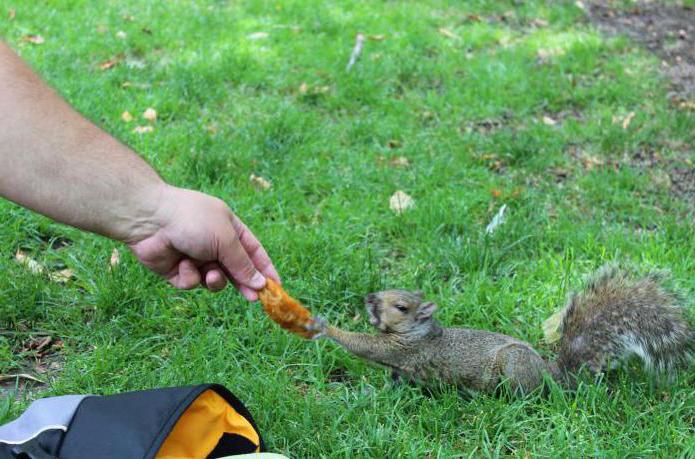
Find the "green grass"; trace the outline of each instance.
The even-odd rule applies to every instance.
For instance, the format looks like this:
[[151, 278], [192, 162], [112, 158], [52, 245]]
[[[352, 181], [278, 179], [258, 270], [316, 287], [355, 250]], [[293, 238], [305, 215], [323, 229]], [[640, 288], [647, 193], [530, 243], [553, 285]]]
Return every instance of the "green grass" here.
[[[354, 330], [367, 330], [360, 298], [368, 292], [386, 287], [421, 288], [442, 307], [438, 317], [447, 325], [486, 328], [540, 343], [542, 323], [589, 271], [610, 260], [671, 269], [676, 284], [691, 298], [695, 293], [695, 240], [691, 206], [670, 196], [667, 183], [625, 160], [638, 151], [657, 151], [666, 161], [693, 158], [693, 114], [670, 106], [657, 60], [625, 39], [607, 39], [596, 32], [573, 1], [371, 2], [343, 1], [236, 2], [8, 1], [0, 12], [0, 34], [83, 114], [138, 151], [171, 183], [208, 192], [226, 200], [264, 243], [291, 293], [334, 322]], [[175, 291], [144, 269], [119, 244], [57, 224], [4, 201], [0, 204], [0, 373], [12, 373], [29, 364], [22, 343], [40, 331], [62, 338], [64, 365], [43, 391], [0, 402], [0, 423], [16, 417], [35, 397], [71, 393], [107, 393], [201, 382], [222, 382], [248, 404], [272, 449], [296, 457], [647, 457], [692, 457], [695, 453], [695, 369], [684, 373], [671, 388], [654, 388], [640, 372], [620, 372], [612, 382], [565, 394], [514, 400], [483, 395], [463, 397], [446, 387], [429, 396], [416, 388], [390, 387], [386, 371], [353, 358], [330, 342], [306, 342], [282, 332], [231, 289], [218, 294]], [[47, 265], [75, 269], [75, 278], [65, 286], [29, 272], [12, 258], [19, 247]], [[126, 109], [138, 117], [150, 105], [160, 113], [153, 133], [140, 135], [119, 117]], [[387, 35], [383, 41], [369, 40], [352, 72], [344, 71], [357, 32]], [[388, 199], [399, 188], [414, 197], [417, 207], [399, 216], [389, 210]], [[509, 206], [508, 221], [488, 238], [484, 228], [503, 202]], [[270, 190], [257, 192], [248, 180], [251, 172], [273, 181]], [[111, 70], [101, 71], [98, 64], [118, 55], [123, 61]], [[389, 167], [391, 156], [407, 156], [410, 168]], [[112, 248], [121, 250], [121, 265], [108, 269]], [[628, 130], [611, 120], [636, 112]], [[25, 34], [42, 34], [43, 46], [21, 41]], [[255, 32], [268, 32], [268, 38], [249, 40]], [[560, 121], [553, 126], [542, 123], [543, 115]], [[14, 20], [5, 19], [8, 7], [17, 10]], [[536, 17], [548, 21], [548, 27], [533, 26]], [[453, 39], [437, 31], [442, 27], [456, 35]]]

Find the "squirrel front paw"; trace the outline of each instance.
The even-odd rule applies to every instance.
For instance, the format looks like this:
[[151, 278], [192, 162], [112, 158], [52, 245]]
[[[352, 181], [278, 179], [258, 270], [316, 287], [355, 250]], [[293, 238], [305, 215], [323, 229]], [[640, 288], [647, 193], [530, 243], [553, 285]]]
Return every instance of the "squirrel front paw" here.
[[324, 335], [328, 326], [328, 322], [324, 317], [320, 316], [315, 316], [311, 318], [312, 321], [304, 327], [310, 332], [318, 332], [311, 339], [318, 339]]

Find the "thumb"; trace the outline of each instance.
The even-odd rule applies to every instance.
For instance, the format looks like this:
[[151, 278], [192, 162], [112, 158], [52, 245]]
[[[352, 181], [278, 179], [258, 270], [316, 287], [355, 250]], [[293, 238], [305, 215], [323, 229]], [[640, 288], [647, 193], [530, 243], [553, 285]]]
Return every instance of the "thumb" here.
[[265, 287], [266, 281], [265, 277], [257, 270], [236, 234], [231, 237], [222, 243], [218, 253], [219, 261], [229, 276], [239, 284], [254, 290], [259, 290]]

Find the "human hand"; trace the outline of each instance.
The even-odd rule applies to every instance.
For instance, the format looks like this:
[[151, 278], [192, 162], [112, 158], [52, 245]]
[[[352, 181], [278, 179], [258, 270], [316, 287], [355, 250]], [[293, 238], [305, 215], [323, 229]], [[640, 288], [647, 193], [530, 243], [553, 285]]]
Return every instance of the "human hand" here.
[[169, 186], [165, 186], [161, 193], [154, 217], [144, 236], [129, 244], [132, 251], [142, 264], [164, 277], [176, 288], [191, 289], [201, 284], [213, 292], [223, 289], [229, 280], [235, 285], [247, 300], [254, 301], [258, 299], [257, 291], [265, 286], [267, 276], [279, 282], [279, 277], [265, 250], [253, 234], [222, 200], [198, 192]]

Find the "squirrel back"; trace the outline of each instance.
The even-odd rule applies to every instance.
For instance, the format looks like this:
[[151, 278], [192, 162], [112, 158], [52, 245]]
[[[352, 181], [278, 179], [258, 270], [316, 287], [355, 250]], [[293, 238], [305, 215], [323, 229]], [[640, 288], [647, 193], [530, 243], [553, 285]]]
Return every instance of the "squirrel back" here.
[[627, 271], [609, 265], [599, 269], [587, 283], [583, 290], [572, 295], [561, 313], [559, 352], [555, 363], [561, 376], [576, 372], [583, 366], [594, 374], [613, 368], [631, 356], [639, 356], [648, 372], [671, 376], [677, 367], [692, 359], [695, 354], [694, 335], [685, 318], [677, 296], [662, 286], [663, 274], [654, 272], [642, 277], [631, 276]]

